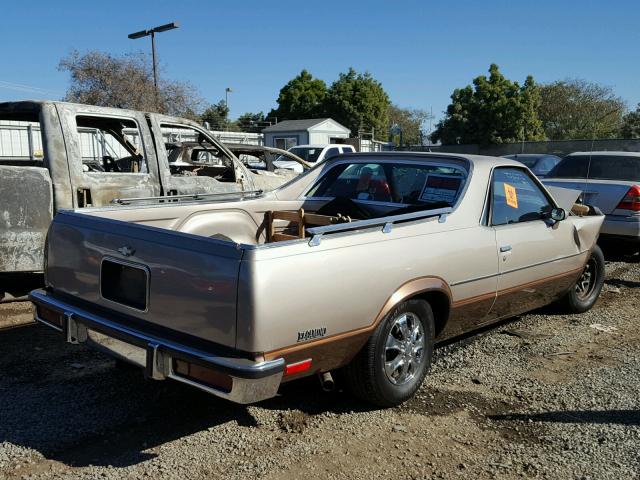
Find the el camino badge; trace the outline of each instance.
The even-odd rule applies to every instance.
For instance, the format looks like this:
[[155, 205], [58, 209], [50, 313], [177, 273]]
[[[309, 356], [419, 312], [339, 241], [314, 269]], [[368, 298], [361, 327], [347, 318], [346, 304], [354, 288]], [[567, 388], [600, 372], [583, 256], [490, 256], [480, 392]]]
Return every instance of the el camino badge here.
[[317, 328], [308, 330], [302, 332], [298, 332], [297, 337], [297, 342], [302, 342], [315, 339], [320, 338], [325, 336], [327, 330], [325, 326], [321, 328]]

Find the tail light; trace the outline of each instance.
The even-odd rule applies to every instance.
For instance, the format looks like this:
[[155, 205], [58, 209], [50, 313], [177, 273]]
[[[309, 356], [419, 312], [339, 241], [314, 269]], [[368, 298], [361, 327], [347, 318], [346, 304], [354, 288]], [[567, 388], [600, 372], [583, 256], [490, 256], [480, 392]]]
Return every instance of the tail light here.
[[640, 186], [637, 185], [632, 186], [618, 205], [617, 208], [618, 209], [630, 210], [636, 212], [640, 212]]

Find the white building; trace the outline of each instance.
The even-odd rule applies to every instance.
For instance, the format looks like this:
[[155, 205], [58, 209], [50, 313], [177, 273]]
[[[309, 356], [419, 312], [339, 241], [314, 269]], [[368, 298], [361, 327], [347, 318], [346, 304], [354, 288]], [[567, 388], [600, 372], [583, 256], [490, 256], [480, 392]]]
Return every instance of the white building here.
[[329, 118], [322, 118], [319, 119], [286, 120], [266, 128], [263, 130], [265, 146], [280, 148], [285, 150], [297, 145], [308, 144], [319, 144], [342, 143], [340, 140], [349, 138], [350, 134], [350, 130], [337, 122]]

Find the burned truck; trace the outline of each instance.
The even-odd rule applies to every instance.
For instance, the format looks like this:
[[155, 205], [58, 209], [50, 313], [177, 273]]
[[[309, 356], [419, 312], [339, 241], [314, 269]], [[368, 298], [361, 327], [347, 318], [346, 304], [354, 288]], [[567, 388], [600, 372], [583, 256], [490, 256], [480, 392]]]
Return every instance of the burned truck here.
[[[57, 210], [102, 206], [114, 203], [127, 203], [121, 199], [147, 197], [171, 197], [172, 201], [182, 196], [215, 195], [273, 189], [291, 179], [292, 172], [260, 170], [244, 164], [223, 144], [214, 138], [208, 130], [189, 120], [152, 113], [51, 101], [22, 101], [0, 103], [0, 185], [0, 273], [42, 271], [44, 246], [47, 229]], [[183, 142], [198, 146], [192, 150], [196, 158], [170, 163], [170, 151]]]

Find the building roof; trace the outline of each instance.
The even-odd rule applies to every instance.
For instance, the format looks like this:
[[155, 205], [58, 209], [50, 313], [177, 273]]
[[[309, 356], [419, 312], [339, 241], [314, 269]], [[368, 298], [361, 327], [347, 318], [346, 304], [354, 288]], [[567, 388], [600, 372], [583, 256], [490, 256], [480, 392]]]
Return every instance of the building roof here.
[[342, 128], [346, 131], [350, 131], [347, 128], [330, 118], [319, 118], [315, 119], [286, 120], [285, 120], [263, 129], [263, 133], [278, 132], [308, 130], [319, 124], [326, 122], [328, 120]]

